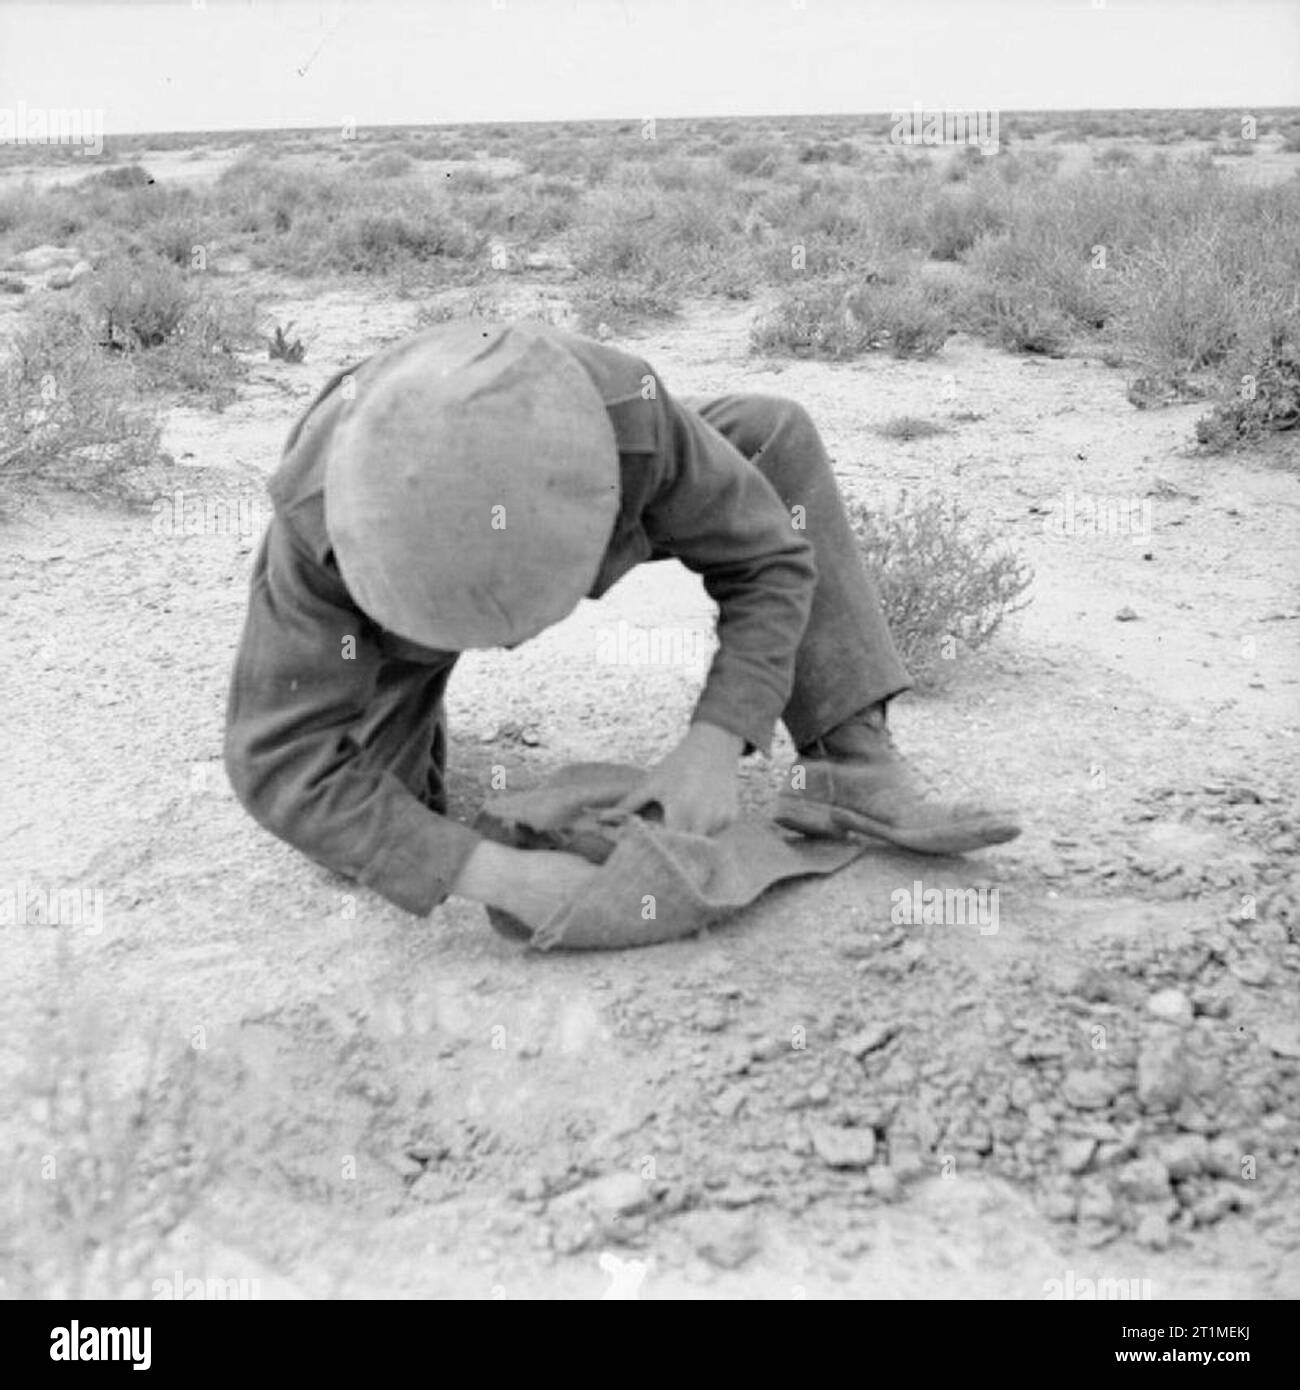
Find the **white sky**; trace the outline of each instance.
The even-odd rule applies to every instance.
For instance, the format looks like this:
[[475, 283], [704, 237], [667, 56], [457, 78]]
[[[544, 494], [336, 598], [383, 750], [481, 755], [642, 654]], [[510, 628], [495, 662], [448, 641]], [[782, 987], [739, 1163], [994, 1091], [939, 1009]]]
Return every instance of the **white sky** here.
[[1072, 108], [1300, 105], [1300, 0], [730, 0], [254, 0], [139, 0], [136, 4], [0, 1], [0, 106], [102, 109], [107, 132], [426, 123], [490, 120], [627, 118], [883, 111], [912, 107]]

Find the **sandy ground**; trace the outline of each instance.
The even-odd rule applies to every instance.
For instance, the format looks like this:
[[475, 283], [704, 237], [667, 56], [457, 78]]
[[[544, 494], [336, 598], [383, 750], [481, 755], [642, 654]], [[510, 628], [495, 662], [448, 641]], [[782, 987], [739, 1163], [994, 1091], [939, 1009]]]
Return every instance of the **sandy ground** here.
[[[983, 657], [959, 663], [941, 697], [898, 702], [899, 741], [930, 773], [1019, 803], [1028, 829], [1017, 843], [961, 861], [874, 850], [832, 880], [777, 890], [741, 920], [698, 939], [620, 955], [535, 956], [492, 934], [480, 908], [456, 899], [419, 921], [314, 866], [259, 831], [233, 799], [219, 766], [224, 698], [269, 471], [295, 414], [329, 374], [410, 328], [417, 305], [369, 291], [274, 289], [267, 309], [309, 342], [306, 366], [262, 362], [224, 414], [175, 407], [166, 432], [184, 505], [227, 509], [205, 535], [161, 534], [156, 515], [43, 497], [0, 528], [6, 824], [0, 834], [0, 883], [102, 891], [103, 925], [5, 927], [3, 1079], [21, 1087], [56, 1015], [102, 1019], [95, 1062], [109, 1097], [132, 1084], [151, 1036], [194, 1063], [198, 1124], [219, 1148], [222, 1166], [182, 1225], [138, 1262], [130, 1294], [161, 1277], [256, 1279], [261, 1296], [864, 1296], [1043, 1298], [1068, 1280], [1123, 1280], [1155, 1297], [1300, 1295], [1297, 823], [1297, 453], [1201, 460], [1185, 450], [1197, 407], [1135, 412], [1120, 375], [1093, 361], [1016, 359], [958, 337], [932, 362], [764, 363], [746, 352], [753, 306], [701, 307], [631, 343], [681, 393], [745, 388], [797, 397], [822, 425], [846, 492], [877, 500], [918, 485], [951, 488], [1037, 565], [1033, 604]], [[640, 668], [599, 663], [601, 625], [622, 622], [707, 634], [712, 612], [697, 582], [675, 565], [653, 565], [517, 652], [467, 657], [450, 691], [455, 810], [472, 815], [494, 763], [518, 783], [578, 757], [649, 761], [670, 747], [689, 713], [704, 661]], [[892, 893], [914, 884], [998, 891], [998, 928], [891, 923]], [[1150, 504], [1149, 533], [1050, 535], [1067, 491]], [[75, 1142], [34, 1099], [0, 1118], [17, 1172]], [[20, 1218], [45, 1292], [71, 1287], [46, 1238], [49, 1192], [32, 1182]], [[951, 420], [951, 434], [901, 445], [874, 428], [904, 412]], [[746, 766], [746, 802], [761, 814], [790, 750]], [[518, 279], [521, 308], [559, 302], [554, 285]], [[144, 1210], [161, 1202], [176, 1173], [162, 1166]]]

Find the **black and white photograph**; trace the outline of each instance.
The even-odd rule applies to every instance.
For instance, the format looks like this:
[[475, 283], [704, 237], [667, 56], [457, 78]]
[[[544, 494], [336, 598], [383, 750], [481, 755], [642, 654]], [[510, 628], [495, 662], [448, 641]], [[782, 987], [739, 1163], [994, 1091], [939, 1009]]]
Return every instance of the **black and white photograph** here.
[[1251, 1362], [1254, 1308], [1300, 1295], [1300, 6], [1289, 0], [56, 0], [0, 4], [0, 1295], [42, 1363], [120, 1362], [170, 1375], [203, 1367], [198, 1342], [160, 1339], [177, 1302], [231, 1355], [260, 1303], [327, 1320], [336, 1301], [416, 1329], [427, 1301], [942, 1302], [1089, 1305], [1091, 1364]]

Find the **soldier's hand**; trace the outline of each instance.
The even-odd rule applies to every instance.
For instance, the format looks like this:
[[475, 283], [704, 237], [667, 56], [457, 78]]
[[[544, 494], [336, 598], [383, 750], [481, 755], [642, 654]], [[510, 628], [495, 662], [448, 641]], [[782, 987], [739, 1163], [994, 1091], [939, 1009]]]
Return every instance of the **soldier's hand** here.
[[475, 849], [466, 861], [452, 889], [456, 894], [509, 912], [535, 930], [542, 926], [554, 913], [574, 900], [599, 869], [577, 855], [556, 851], [514, 849], [484, 840]]
[[619, 810], [638, 811], [655, 802], [663, 807], [663, 823], [667, 829], [703, 835], [717, 834], [738, 818], [738, 762], [744, 740], [709, 723], [693, 723], [683, 739], [618, 806]]

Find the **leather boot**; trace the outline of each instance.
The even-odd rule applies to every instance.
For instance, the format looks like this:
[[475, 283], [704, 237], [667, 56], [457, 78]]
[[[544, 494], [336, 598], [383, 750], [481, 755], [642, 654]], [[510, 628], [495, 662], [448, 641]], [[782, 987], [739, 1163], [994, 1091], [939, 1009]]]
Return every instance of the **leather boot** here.
[[775, 816], [778, 824], [811, 836], [841, 839], [852, 833], [864, 834], [922, 854], [959, 853], [1009, 841], [1021, 834], [1021, 827], [1010, 811], [972, 802], [947, 800], [915, 772], [895, 746], [886, 725], [884, 707], [877, 704], [799, 751], [800, 761], [791, 771], [790, 788], [779, 796]]

